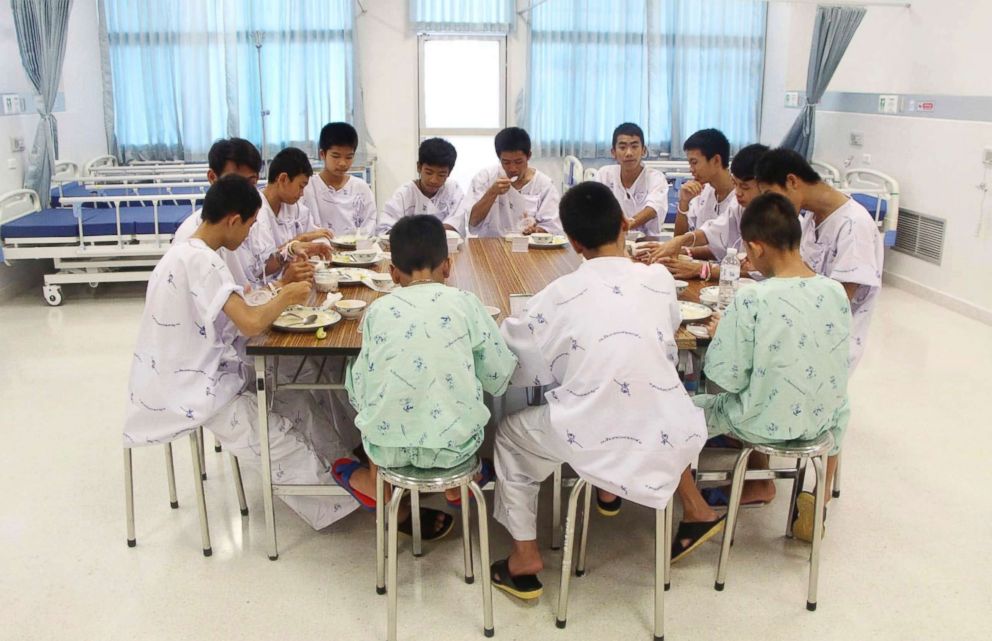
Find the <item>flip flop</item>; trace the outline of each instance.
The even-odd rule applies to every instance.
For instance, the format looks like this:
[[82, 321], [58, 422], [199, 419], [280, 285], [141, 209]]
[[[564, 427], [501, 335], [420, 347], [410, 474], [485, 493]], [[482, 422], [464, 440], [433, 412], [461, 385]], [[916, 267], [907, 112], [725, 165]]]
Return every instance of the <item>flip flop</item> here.
[[617, 515], [620, 511], [623, 502], [621, 497], [617, 496], [611, 501], [606, 502], [601, 499], [598, 490], [596, 493], [597, 511], [602, 515], [606, 517], [612, 517]]
[[350, 483], [350, 479], [353, 473], [358, 469], [363, 468], [368, 469], [366, 465], [352, 459], [346, 458], [342, 458], [335, 461], [332, 467], [332, 474], [337, 484], [347, 491], [359, 504], [364, 509], [370, 512], [374, 512], [376, 507], [376, 500], [354, 489]]
[[[683, 521], [679, 526], [676, 534], [673, 538], [671, 554], [671, 561], [676, 562], [690, 553], [724, 529], [725, 525], [726, 515], [722, 515], [716, 521], [688, 523]], [[690, 541], [688, 545], [682, 545], [683, 538]]]
[[[488, 459], [482, 459], [482, 463], [480, 471], [481, 478], [478, 482], [479, 487], [483, 488], [489, 483], [495, 480], [496, 476], [494, 466], [492, 461]], [[453, 509], [461, 509], [461, 496], [454, 499], [446, 499], [447, 505]], [[470, 493], [470, 500], [474, 505], [475, 497]]]
[[[435, 541], [444, 538], [453, 528], [454, 520], [452, 516], [441, 511], [430, 508], [422, 507], [420, 510], [420, 517], [421, 541]], [[412, 513], [403, 521], [397, 523], [397, 531], [408, 536], [412, 537]], [[435, 529], [438, 514], [445, 516], [439, 529]]]
[[491, 578], [493, 586], [513, 596], [523, 600], [532, 600], [538, 598], [543, 592], [543, 586], [537, 576], [532, 574], [526, 575], [511, 576], [509, 569], [508, 559], [504, 559], [491, 564]]
[[[794, 538], [807, 542], [812, 543], [815, 520], [815, 496], [810, 492], [803, 491], [797, 497], [793, 520], [792, 531]], [[823, 532], [821, 538], [825, 535], [826, 509], [825, 507]]]
[[705, 442], [705, 448], [726, 449], [741, 449], [740, 442], [732, 439], [726, 435], [722, 434], [710, 438]]
[[[709, 506], [714, 507], [727, 507], [729, 504], [729, 495], [724, 487], [714, 487], [701, 489], [701, 494]], [[741, 507], [757, 507], [769, 505], [771, 501], [750, 501], [752, 502], [741, 503]]]

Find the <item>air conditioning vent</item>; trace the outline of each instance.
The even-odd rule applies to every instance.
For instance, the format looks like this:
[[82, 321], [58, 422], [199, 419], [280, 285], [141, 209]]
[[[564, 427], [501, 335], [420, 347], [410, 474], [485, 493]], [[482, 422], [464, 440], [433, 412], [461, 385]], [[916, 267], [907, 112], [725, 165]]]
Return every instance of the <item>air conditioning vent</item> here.
[[946, 220], [929, 216], [900, 208], [895, 242], [893, 249], [935, 264], [941, 264], [946, 228]]

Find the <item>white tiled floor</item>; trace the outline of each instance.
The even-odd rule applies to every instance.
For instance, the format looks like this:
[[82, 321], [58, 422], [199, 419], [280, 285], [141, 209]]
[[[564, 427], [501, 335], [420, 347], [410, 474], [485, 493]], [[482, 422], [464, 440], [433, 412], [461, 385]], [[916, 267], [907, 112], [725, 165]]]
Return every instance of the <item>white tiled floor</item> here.
[[[176, 446], [180, 510], [169, 510], [161, 449], [135, 452], [138, 548], [125, 547], [120, 437], [125, 385], [143, 295], [140, 286], [103, 286], [98, 290], [67, 287], [64, 307], [47, 308], [36, 291], [0, 307], [0, 488], [0, 639], [384, 639], [385, 599], [374, 594], [373, 517], [360, 513], [321, 533], [312, 532], [281, 504], [277, 509], [281, 558], [273, 563], [265, 557], [258, 478], [245, 477], [252, 515], [240, 518], [226, 458], [209, 450], [207, 493], [214, 557], [201, 556], [187, 443]], [[712, 590], [718, 546], [714, 542], [673, 568], [673, 590], [666, 595], [668, 639], [989, 639], [992, 622], [992, 521], [989, 517], [992, 457], [988, 403], [992, 329], [892, 288], [883, 291], [867, 353], [852, 383], [853, 419], [846, 445], [842, 498], [831, 506], [823, 551], [818, 612], [805, 611], [806, 546], [783, 539], [785, 501], [744, 513], [725, 592]], [[648, 511], [628, 505], [615, 520], [594, 517], [587, 576], [574, 580], [568, 630], [553, 628], [559, 553], [547, 554], [546, 593], [537, 604], [523, 605], [498, 592], [494, 595], [497, 639], [650, 639], [653, 519]], [[481, 639], [480, 582], [468, 587], [461, 580], [461, 548], [454, 536], [415, 561], [407, 553], [400, 558], [400, 639]], [[494, 559], [506, 551], [507, 535], [492, 523]]]

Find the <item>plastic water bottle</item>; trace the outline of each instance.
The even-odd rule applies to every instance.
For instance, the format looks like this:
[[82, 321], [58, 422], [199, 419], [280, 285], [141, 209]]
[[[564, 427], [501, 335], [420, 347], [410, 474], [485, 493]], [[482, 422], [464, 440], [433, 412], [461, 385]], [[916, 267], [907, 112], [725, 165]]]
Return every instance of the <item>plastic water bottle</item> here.
[[737, 256], [737, 249], [733, 248], [729, 248], [721, 264], [719, 287], [718, 306], [721, 311], [727, 308], [732, 302], [737, 290], [740, 276], [740, 262]]

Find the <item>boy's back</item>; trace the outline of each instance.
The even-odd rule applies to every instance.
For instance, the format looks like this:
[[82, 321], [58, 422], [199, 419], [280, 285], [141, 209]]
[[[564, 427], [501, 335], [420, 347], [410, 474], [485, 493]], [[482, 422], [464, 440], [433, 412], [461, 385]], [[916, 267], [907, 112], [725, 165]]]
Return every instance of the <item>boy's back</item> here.
[[848, 346], [851, 314], [847, 298], [840, 284], [817, 274], [808, 278], [773, 278], [739, 291], [720, 323], [717, 333], [708, 350], [705, 371], [709, 379], [732, 394], [720, 395], [722, 412], [742, 435], [750, 435], [759, 442], [811, 438], [829, 430], [842, 429], [846, 423], [847, 404]]
[[489, 413], [483, 402], [483, 391], [499, 395], [505, 388], [517, 362], [506, 346], [494, 321], [473, 294], [435, 282], [410, 285], [376, 301], [368, 310], [362, 323], [363, 349], [349, 370], [346, 386], [358, 413], [355, 424], [362, 432], [366, 451], [375, 464], [389, 466], [413, 464], [419, 467], [451, 467], [463, 461], [480, 447]]

